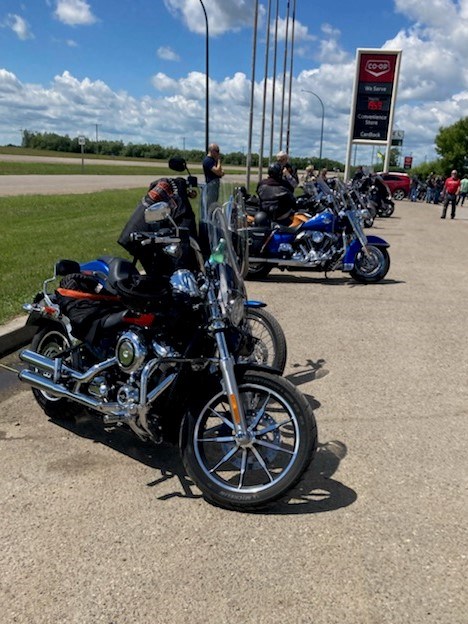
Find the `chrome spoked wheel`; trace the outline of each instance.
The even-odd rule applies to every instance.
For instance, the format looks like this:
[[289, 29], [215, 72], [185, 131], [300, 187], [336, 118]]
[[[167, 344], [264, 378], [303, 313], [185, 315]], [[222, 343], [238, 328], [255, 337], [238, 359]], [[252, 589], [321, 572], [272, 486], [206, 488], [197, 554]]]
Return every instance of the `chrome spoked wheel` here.
[[203, 406], [189, 434], [189, 441], [184, 458], [187, 470], [204, 494], [207, 499], [223, 506], [240, 510], [262, 506], [281, 496], [296, 483], [313, 457], [316, 445], [316, 425], [310, 406], [294, 386], [282, 378], [264, 373], [249, 373], [238, 388], [248, 426], [248, 436], [241, 439], [237, 437], [227, 398], [223, 392], [216, 394]]
[[[33, 338], [31, 348], [35, 351], [40, 354], [52, 359], [56, 357], [71, 347], [71, 343], [69, 338], [64, 329], [57, 324], [53, 324], [40, 330]], [[83, 410], [83, 408], [69, 400], [64, 398], [60, 398], [43, 390], [32, 388], [33, 394], [37, 402], [46, 414], [53, 419], [60, 419], [65, 420], [70, 419]], [[64, 361], [68, 364], [73, 365], [72, 357], [68, 356]], [[34, 371], [34, 366], [30, 368]]]
[[[67, 336], [59, 330], [54, 328], [55, 329], [47, 329], [39, 334], [37, 336], [37, 340], [33, 344], [33, 350], [42, 355], [48, 358], [53, 359], [71, 346], [70, 342]], [[47, 401], [56, 402], [60, 401], [61, 399], [55, 396], [49, 394], [45, 391], [41, 390], [36, 390], [34, 391], [44, 396]], [[52, 377], [52, 373], [48, 376]]]

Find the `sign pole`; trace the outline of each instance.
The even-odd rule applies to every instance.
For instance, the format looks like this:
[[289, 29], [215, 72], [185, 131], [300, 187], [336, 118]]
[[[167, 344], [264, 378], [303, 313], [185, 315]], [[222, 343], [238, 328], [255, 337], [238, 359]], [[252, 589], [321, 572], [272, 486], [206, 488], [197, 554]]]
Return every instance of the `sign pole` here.
[[85, 140], [85, 136], [81, 135], [79, 135], [78, 138], [78, 144], [80, 145], [81, 149], [81, 172], [84, 173], [84, 152]]

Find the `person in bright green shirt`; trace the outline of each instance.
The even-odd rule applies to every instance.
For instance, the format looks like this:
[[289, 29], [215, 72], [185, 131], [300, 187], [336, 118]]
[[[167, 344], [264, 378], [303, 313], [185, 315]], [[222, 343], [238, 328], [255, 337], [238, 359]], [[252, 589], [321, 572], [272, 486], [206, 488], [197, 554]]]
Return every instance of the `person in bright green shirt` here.
[[458, 198], [457, 205], [460, 204], [463, 206], [465, 199], [465, 198], [468, 194], [468, 176], [466, 173], [465, 175], [461, 181], [460, 189], [460, 193]]

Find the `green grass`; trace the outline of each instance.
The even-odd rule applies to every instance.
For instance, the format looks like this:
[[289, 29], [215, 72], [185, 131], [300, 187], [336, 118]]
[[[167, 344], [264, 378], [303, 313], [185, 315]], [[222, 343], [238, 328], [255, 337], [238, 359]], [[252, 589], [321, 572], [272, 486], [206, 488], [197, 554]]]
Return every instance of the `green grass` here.
[[129, 165], [113, 165], [85, 164], [83, 168], [80, 161], [71, 164], [63, 163], [19, 162], [0, 161], [0, 175], [77, 175], [81, 174], [92, 175], [146, 175], [156, 177], [170, 174], [167, 164], [154, 163], [154, 166], [149, 165], [146, 167], [128, 164]]
[[[81, 160], [81, 153], [71, 152], [62, 152], [51, 150], [45, 150], [19, 147], [17, 146], [0, 146], [0, 154], [27, 156], [41, 157], [46, 156], [65, 158], [72, 160]], [[113, 156], [99, 154], [85, 153], [84, 155], [86, 159], [91, 159], [100, 160], [98, 159], [125, 161], [138, 161], [145, 162], [159, 166], [163, 166], [167, 164], [166, 160], [149, 159], [133, 157], [127, 157], [121, 156], [117, 157]]]
[[0, 197], [0, 215], [1, 219], [0, 246], [0, 325], [22, 313], [22, 304], [29, 301], [40, 288], [44, 279], [52, 275], [54, 263], [59, 259], [69, 258], [82, 262], [104, 254], [128, 257], [127, 253], [116, 242], [121, 230], [144, 193], [144, 189], [133, 189], [68, 196], [35, 196]]
[[[45, 279], [52, 276], [54, 263], [60, 259], [72, 259], [81, 262], [93, 259], [101, 255], [113, 255], [129, 257], [127, 253], [116, 241], [126, 223], [146, 189], [139, 189], [108, 191], [80, 195], [28, 196], [0, 197], [0, 325], [22, 313], [22, 304], [31, 301]], [[192, 201], [194, 211], [198, 215], [199, 196]]]

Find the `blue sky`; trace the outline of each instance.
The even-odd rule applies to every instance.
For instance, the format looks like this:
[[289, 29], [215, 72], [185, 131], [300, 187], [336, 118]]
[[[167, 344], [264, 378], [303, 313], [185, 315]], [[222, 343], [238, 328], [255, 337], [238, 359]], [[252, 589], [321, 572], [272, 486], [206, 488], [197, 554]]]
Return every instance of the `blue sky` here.
[[[100, 137], [135, 142], [153, 142], [198, 148], [204, 145], [205, 20], [198, 0], [0, 0], [0, 144], [20, 142], [20, 129], [92, 136], [98, 123]], [[313, 0], [297, 0], [291, 119], [291, 153], [299, 155], [317, 155], [320, 110], [314, 98], [301, 90], [309, 88], [320, 95], [326, 107], [324, 154], [344, 162], [346, 147], [356, 47], [403, 49], [401, 76], [395, 120], [397, 128], [405, 130], [404, 151], [419, 160], [434, 157], [433, 140], [438, 128], [468, 115], [468, 76], [464, 66], [468, 53], [468, 0], [363, 0], [320, 3]], [[211, 139], [219, 141], [224, 151], [247, 148], [254, 0], [204, 0], [210, 23]], [[256, 76], [256, 100], [253, 149], [258, 149], [264, 73], [267, 0], [260, 1]], [[279, 34], [277, 76], [282, 77], [287, 0], [279, 0]], [[272, 60], [270, 56], [268, 94], [271, 88]], [[280, 96], [281, 80], [276, 81], [276, 99]], [[272, 17], [276, 9], [276, 0], [272, 0]]]

